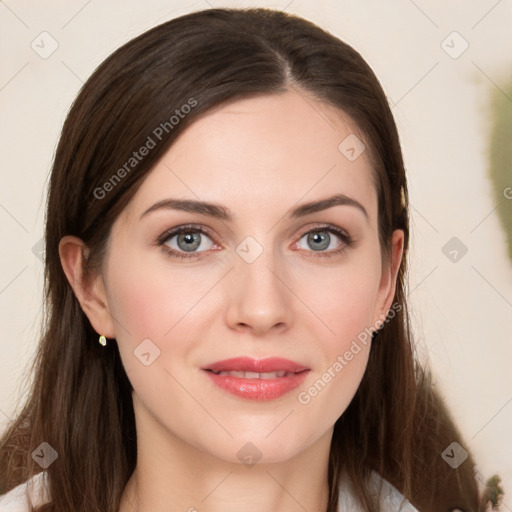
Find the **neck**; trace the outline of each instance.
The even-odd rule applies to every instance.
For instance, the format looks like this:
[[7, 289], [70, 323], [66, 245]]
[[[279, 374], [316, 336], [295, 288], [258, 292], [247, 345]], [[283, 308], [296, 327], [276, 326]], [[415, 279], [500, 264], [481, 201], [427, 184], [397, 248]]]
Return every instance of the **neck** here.
[[235, 504], [240, 512], [259, 512], [266, 509], [275, 512], [302, 512], [306, 510], [327, 512], [329, 494], [328, 475], [328, 466], [331, 432], [286, 461], [268, 464], [258, 463], [251, 466], [219, 459], [182, 441], [174, 440], [168, 444], [156, 442], [154, 438], [138, 439], [137, 465], [124, 491], [119, 512], [167, 512], [171, 511], [188, 512], [225, 512]]
[[213, 478], [203, 478], [184, 489], [171, 483], [163, 488], [156, 489], [155, 482], [148, 482], [142, 471], [137, 467], [131, 477], [124, 492], [119, 512], [167, 512], [171, 511], [202, 512], [224, 512], [236, 503], [239, 511], [250, 512], [269, 510], [277, 512], [303, 512], [309, 510], [327, 512], [329, 494], [327, 479], [323, 483], [312, 482], [307, 478], [296, 478], [292, 475], [286, 475], [270, 464], [261, 473], [249, 479], [236, 471], [232, 471], [218, 476], [214, 485], [205, 482], [211, 482]]

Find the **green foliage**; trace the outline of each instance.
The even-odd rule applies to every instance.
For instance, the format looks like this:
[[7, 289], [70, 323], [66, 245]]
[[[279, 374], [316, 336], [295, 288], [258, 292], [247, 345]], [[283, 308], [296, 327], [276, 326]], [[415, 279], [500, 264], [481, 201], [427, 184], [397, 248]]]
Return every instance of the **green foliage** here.
[[486, 483], [486, 488], [484, 494], [484, 503], [487, 505], [491, 505], [493, 510], [498, 508], [502, 499], [503, 499], [504, 493], [503, 489], [500, 484], [502, 479], [496, 474], [489, 478]]
[[493, 88], [491, 100], [491, 128], [489, 150], [489, 176], [492, 182], [494, 194], [494, 199], [497, 205], [497, 212], [501, 223], [505, 232], [508, 254], [512, 261], [512, 78], [504, 87]]

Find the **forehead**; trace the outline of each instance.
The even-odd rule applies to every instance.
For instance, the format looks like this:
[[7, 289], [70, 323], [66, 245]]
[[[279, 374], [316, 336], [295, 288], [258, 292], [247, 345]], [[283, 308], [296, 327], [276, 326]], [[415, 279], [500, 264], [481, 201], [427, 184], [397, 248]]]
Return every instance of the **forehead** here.
[[376, 217], [376, 198], [369, 155], [364, 146], [362, 134], [348, 116], [338, 109], [321, 103], [302, 93], [291, 90], [283, 94], [265, 95], [234, 101], [211, 110], [193, 123], [181, 134], [150, 172], [124, 212], [125, 218], [133, 220], [152, 204], [169, 196], [193, 199], [225, 204], [236, 216], [237, 212], [262, 216], [263, 209], [274, 216], [300, 202], [306, 202], [337, 193], [342, 193], [364, 203], [370, 217]]

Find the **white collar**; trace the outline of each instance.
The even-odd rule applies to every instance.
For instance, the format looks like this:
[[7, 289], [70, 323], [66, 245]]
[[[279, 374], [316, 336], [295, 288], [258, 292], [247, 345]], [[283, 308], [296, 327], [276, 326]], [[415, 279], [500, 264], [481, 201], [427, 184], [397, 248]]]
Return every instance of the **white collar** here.
[[[381, 512], [395, 512], [399, 510], [402, 512], [419, 512], [396, 488], [374, 471], [371, 471], [369, 482], [370, 495], [375, 497], [379, 496], [379, 506]], [[355, 512], [359, 510], [350, 480], [345, 476], [341, 478], [341, 482], [339, 487], [338, 512]]]

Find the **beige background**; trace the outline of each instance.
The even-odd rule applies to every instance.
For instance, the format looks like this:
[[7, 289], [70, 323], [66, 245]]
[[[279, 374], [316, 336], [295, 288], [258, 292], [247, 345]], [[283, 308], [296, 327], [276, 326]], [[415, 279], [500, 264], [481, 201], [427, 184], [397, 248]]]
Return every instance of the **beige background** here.
[[[130, 38], [159, 23], [193, 10], [225, 6], [260, 6], [280, 8], [310, 19], [355, 47], [373, 67], [391, 102], [401, 136], [409, 177], [412, 212], [412, 236], [410, 290], [414, 327], [420, 353], [429, 357], [440, 386], [477, 461], [480, 479], [499, 472], [508, 495], [503, 510], [512, 510], [512, 373], [511, 368], [512, 264], [506, 255], [504, 235], [500, 227], [487, 175], [489, 115], [488, 100], [494, 88], [503, 88], [512, 71], [512, 1], [376, 1], [288, 0], [272, 2], [127, 0], [122, 1], [47, 1], [12, 0], [0, 2], [0, 136], [1, 153], [0, 226], [2, 238], [0, 268], [0, 429], [13, 416], [23, 394], [24, 371], [37, 346], [42, 296], [42, 264], [32, 250], [42, 237], [47, 179], [59, 133], [67, 111], [83, 82], [106, 56]], [[456, 30], [470, 46], [456, 59], [447, 54], [441, 43]], [[454, 264], [441, 250], [454, 235], [466, 245], [469, 252]], [[445, 41], [453, 55], [463, 48], [464, 41], [452, 35]], [[31, 48], [31, 43], [40, 51], [50, 50], [53, 39], [59, 47], [45, 60]]]

